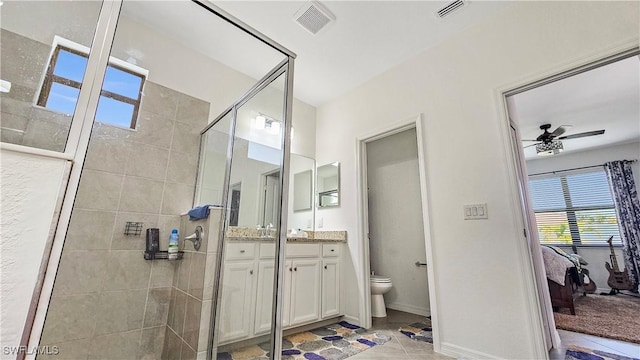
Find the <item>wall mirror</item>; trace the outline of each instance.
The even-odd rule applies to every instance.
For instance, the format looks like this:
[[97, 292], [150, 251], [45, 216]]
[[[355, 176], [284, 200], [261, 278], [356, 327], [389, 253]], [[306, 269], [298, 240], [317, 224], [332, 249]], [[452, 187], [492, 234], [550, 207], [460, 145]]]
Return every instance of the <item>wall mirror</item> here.
[[291, 154], [290, 161], [290, 175], [289, 198], [288, 227], [292, 229], [312, 229], [314, 222], [314, 208], [313, 204], [315, 171], [315, 159], [295, 154]]
[[316, 184], [317, 190], [317, 204], [319, 208], [325, 207], [338, 206], [340, 203], [340, 166], [339, 162], [335, 162], [318, 167], [317, 172], [317, 180]]

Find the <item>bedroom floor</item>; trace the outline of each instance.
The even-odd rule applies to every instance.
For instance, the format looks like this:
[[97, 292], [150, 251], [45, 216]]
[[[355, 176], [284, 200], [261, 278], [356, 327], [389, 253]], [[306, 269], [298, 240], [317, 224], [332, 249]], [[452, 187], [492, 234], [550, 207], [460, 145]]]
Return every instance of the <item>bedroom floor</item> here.
[[552, 349], [549, 353], [549, 360], [561, 360], [565, 359], [565, 354], [566, 350], [569, 345], [575, 345], [597, 350], [605, 351], [611, 353], [636, 358], [640, 357], [640, 345], [636, 344], [584, 334], [558, 329], [561, 340], [561, 347], [558, 349]]

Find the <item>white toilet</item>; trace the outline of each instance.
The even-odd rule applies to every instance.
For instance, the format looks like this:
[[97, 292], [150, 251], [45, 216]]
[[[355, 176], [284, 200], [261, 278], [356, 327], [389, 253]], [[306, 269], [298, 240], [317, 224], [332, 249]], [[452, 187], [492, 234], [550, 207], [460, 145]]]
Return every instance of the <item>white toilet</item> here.
[[387, 293], [392, 287], [391, 279], [380, 276], [372, 275], [370, 279], [371, 297], [371, 313], [372, 317], [385, 317], [387, 316], [385, 304], [383, 294]]

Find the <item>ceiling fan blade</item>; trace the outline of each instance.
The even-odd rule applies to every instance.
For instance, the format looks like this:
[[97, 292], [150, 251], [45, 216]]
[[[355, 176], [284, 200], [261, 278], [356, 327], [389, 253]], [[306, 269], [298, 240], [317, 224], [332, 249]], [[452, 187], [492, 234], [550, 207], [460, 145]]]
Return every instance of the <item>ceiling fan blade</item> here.
[[605, 129], [601, 130], [586, 132], [569, 135], [560, 137], [558, 139], [562, 140], [567, 139], [572, 139], [584, 137], [599, 135], [601, 135], [605, 133]]
[[573, 126], [570, 125], [562, 125], [557, 128], [550, 134], [554, 137], [555, 137], [559, 136], [563, 134]]

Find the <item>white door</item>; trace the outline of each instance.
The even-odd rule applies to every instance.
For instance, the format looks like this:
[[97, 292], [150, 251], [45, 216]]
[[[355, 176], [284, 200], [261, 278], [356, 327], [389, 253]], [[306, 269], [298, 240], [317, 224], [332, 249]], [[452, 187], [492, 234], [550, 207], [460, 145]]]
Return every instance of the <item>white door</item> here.
[[256, 309], [254, 329], [254, 335], [261, 335], [267, 333], [271, 330], [272, 318], [273, 290], [274, 266], [273, 259], [268, 261], [260, 261], [258, 268], [256, 302], [255, 309]]
[[221, 314], [218, 325], [219, 329], [219, 345], [234, 340], [238, 340], [250, 336], [251, 332], [252, 318], [252, 314], [251, 307], [254, 296], [253, 292], [254, 270], [254, 262], [226, 262], [224, 269], [224, 279], [222, 287], [221, 307], [226, 310]]
[[293, 271], [291, 291], [291, 312], [290, 325], [292, 326], [317, 320], [320, 318], [320, 284], [321, 280], [320, 265], [320, 260], [315, 259], [313, 260], [296, 260], [292, 262]]
[[327, 259], [323, 260], [322, 279], [322, 318], [327, 318], [332, 316], [339, 315], [340, 298], [339, 267], [339, 259]]
[[370, 249], [370, 268], [377, 275], [391, 278], [393, 288], [385, 295], [386, 307], [421, 315], [429, 315], [429, 302], [427, 272], [426, 265], [415, 265], [426, 263], [426, 252], [421, 199], [416, 129], [410, 129], [366, 143], [368, 200], [369, 245]]

